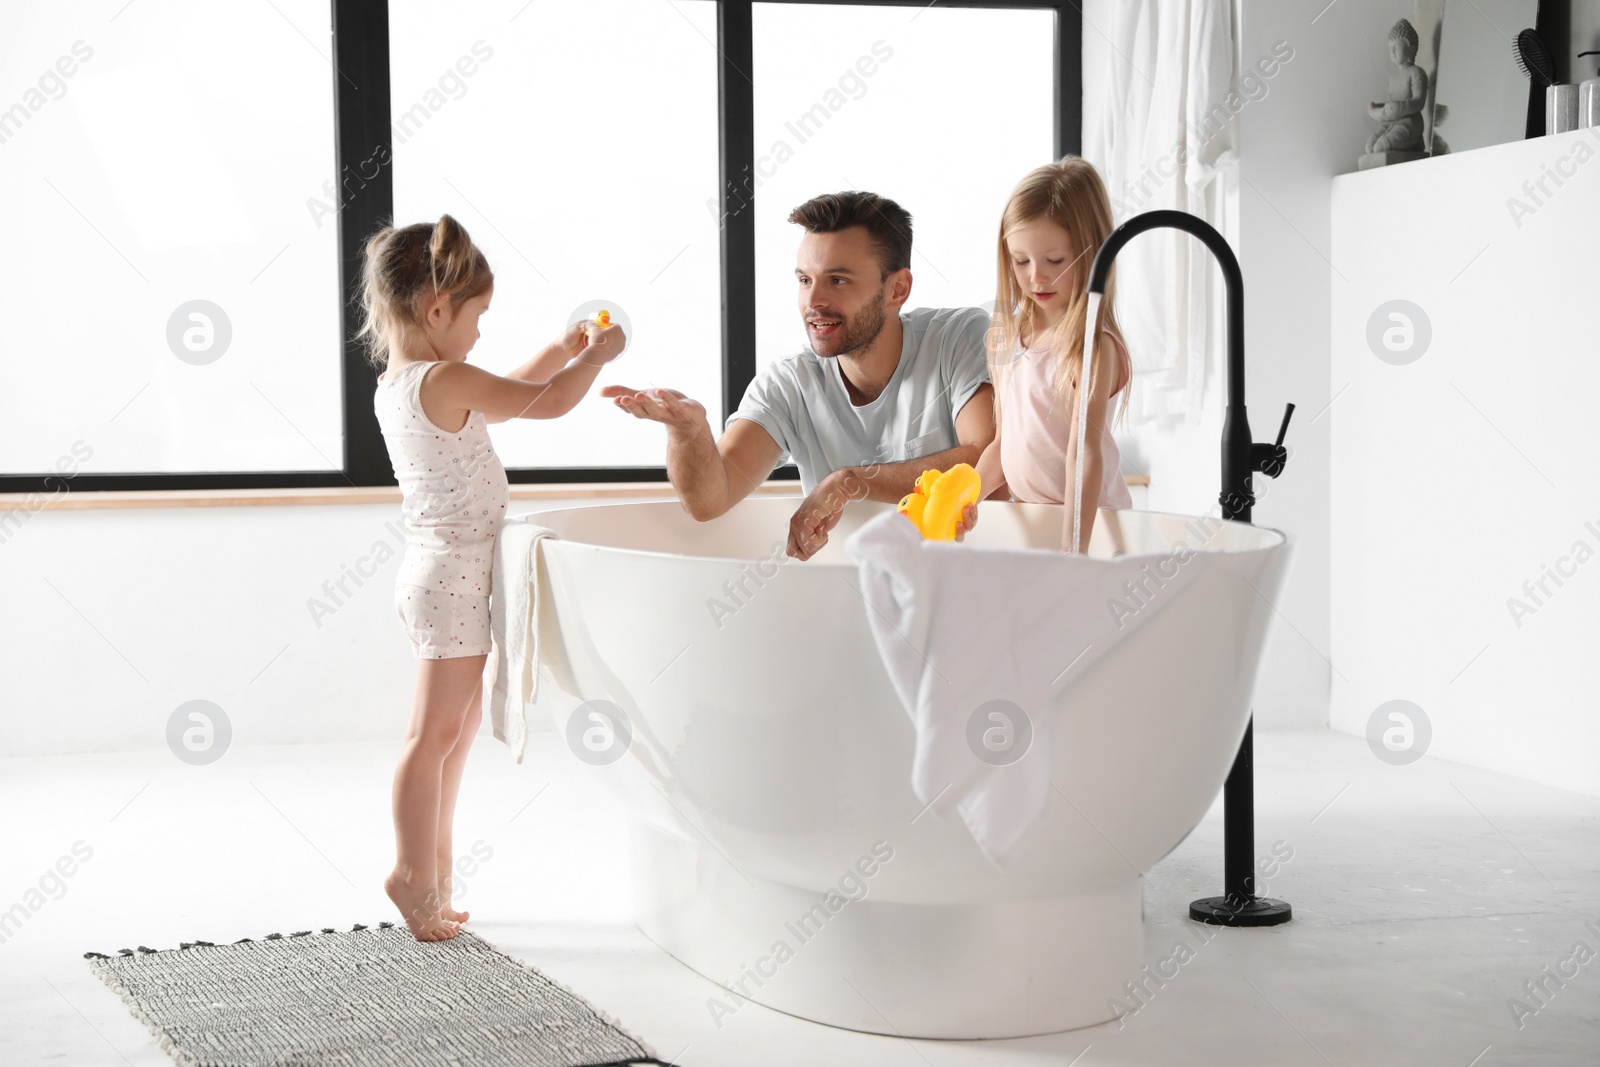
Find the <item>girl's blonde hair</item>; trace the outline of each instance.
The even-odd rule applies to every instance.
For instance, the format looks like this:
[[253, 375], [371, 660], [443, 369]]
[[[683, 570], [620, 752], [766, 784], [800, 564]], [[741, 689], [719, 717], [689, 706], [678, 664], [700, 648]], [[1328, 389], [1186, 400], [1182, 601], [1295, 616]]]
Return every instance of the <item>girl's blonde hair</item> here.
[[362, 301], [365, 319], [356, 339], [367, 339], [369, 364], [385, 369], [392, 353], [392, 346], [408, 331], [421, 328], [424, 300], [436, 294], [449, 297], [452, 315], [465, 302], [486, 292], [495, 282], [485, 257], [454, 217], [444, 213], [435, 224], [419, 223], [399, 228], [385, 226], [368, 239], [364, 251]]
[[[1003, 210], [997, 245], [997, 292], [986, 355], [992, 380], [997, 384], [1016, 358], [1024, 333], [1035, 343], [1044, 324], [1035, 301], [1018, 285], [1007, 245], [1008, 235], [1026, 224], [1045, 218], [1071, 234], [1078, 258], [1062, 269], [1074, 275], [1068, 306], [1051, 342], [1055, 394], [1063, 400], [1080, 375], [1090, 268], [1096, 254], [1114, 227], [1111, 205], [1102, 178], [1092, 164], [1077, 155], [1070, 155], [1032, 170], [1016, 185]], [[1110, 331], [1119, 343], [1124, 341], [1115, 314], [1116, 272], [1113, 264], [1101, 302], [1100, 329]], [[1121, 413], [1127, 411], [1127, 383], [1123, 383]], [[1002, 413], [997, 402], [995, 409], [997, 427]]]

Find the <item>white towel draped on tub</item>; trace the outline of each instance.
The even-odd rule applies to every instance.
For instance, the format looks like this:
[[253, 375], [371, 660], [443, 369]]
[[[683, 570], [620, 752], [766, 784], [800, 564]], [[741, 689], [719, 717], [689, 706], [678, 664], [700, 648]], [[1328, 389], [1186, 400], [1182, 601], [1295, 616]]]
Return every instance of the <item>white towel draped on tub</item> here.
[[527, 714], [538, 693], [540, 671], [548, 671], [552, 682], [570, 694], [577, 692], [549, 601], [548, 576], [541, 546], [545, 540], [557, 537], [552, 530], [517, 517], [507, 517], [497, 538], [492, 571], [491, 620], [492, 651], [486, 662], [484, 677], [493, 736], [510, 747], [517, 763], [522, 762], [527, 738]]
[[[973, 545], [925, 541], [910, 522], [893, 510], [871, 519], [845, 543], [858, 565], [866, 612], [882, 661], [916, 729], [912, 784], [919, 801], [944, 815], [954, 806], [988, 860], [1003, 868], [1049, 801], [1056, 702], [1093, 663], [1140, 626], [1209, 567], [1213, 554], [1194, 553], [1180, 567], [1171, 552], [1092, 559], [1051, 550], [981, 548]], [[993, 741], [1018, 740], [1014, 712], [998, 719], [977, 710], [997, 699], [1021, 708], [1033, 735], [1024, 755], [1009, 764], [991, 764], [974, 754], [986, 732]], [[1109, 601], [1136, 606], [1123, 582], [1147, 582], [1147, 565], [1162, 578], [1157, 600], [1141, 611], [1112, 612]]]

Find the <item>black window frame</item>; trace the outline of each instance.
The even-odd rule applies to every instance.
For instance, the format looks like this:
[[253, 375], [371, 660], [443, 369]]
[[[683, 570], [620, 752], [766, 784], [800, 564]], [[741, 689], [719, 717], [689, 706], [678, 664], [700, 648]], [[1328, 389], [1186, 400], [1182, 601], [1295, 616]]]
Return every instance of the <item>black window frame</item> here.
[[[72, 492], [393, 486], [397, 484], [373, 407], [376, 376], [355, 336], [360, 327], [359, 290], [362, 246], [366, 237], [393, 218], [392, 162], [357, 187], [345, 183], [343, 203], [338, 213], [339, 281], [342, 310], [342, 405], [344, 425], [344, 468], [338, 471], [187, 472], [44, 474], [0, 475], [0, 492], [57, 494], [65, 484]], [[851, 6], [854, 0], [717, 0], [719, 187], [722, 195], [720, 245], [723, 411], [733, 412], [756, 373], [755, 277], [754, 152], [753, 86], [743, 72], [753, 70], [753, 7], [756, 2]], [[335, 175], [391, 153], [391, 126], [388, 0], [331, 0], [334, 68], [330, 73], [335, 94]], [[1054, 50], [1055, 158], [1082, 151], [1082, 11], [1072, 0], [935, 0], [945, 7], [1003, 10], [1052, 10], [1056, 13]], [[666, 482], [665, 466], [506, 468], [510, 483]], [[872, 7], [931, 7], [929, 0], [868, 0]], [[791, 465], [774, 470], [772, 478], [795, 480], [799, 472]]]

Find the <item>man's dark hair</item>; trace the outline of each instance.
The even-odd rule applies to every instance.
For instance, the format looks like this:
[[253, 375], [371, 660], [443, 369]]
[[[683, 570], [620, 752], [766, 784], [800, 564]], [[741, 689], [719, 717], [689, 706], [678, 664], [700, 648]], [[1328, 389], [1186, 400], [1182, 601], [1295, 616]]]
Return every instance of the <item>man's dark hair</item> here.
[[800, 225], [811, 233], [828, 233], [841, 231], [854, 226], [865, 226], [880, 262], [883, 278], [897, 270], [909, 267], [912, 244], [912, 222], [910, 214], [894, 201], [871, 192], [847, 191], [814, 197], [793, 210], [786, 221]]

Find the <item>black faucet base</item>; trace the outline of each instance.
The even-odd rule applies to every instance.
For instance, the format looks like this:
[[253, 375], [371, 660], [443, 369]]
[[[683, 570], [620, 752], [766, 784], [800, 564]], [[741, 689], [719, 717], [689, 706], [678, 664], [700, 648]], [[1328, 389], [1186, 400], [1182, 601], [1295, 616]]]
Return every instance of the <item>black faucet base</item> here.
[[1234, 898], [1218, 896], [1196, 900], [1190, 903], [1189, 916], [1192, 920], [1209, 924], [1236, 927], [1249, 927], [1272, 926], [1291, 921], [1291, 907], [1287, 902], [1265, 897], [1252, 897], [1242, 902]]

